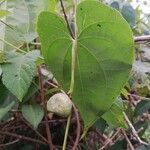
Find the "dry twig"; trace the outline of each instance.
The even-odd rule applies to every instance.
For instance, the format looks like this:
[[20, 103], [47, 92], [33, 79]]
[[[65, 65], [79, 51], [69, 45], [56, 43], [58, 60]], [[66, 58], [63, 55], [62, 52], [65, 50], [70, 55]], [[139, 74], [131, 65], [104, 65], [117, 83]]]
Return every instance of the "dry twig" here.
[[106, 143], [98, 150], [101, 150], [105, 149], [108, 145], [109, 144], [112, 142], [115, 137], [119, 134], [120, 130], [119, 128], [114, 134], [114, 135], [106, 140]]
[[123, 130], [121, 130], [121, 131], [127, 142], [130, 148], [130, 150], [134, 150], [134, 148], [132, 144], [127, 136], [125, 131]]
[[20, 135], [13, 133], [2, 131], [0, 131], [0, 135], [1, 134], [14, 137], [20, 140], [22, 139], [23, 140], [29, 141], [30, 142], [37, 143], [45, 145], [46, 145], [48, 144], [40, 140], [35, 139], [28, 137]]
[[137, 133], [137, 132], [132, 124], [129, 119], [125, 112], [123, 112], [124, 116], [125, 119], [128, 125], [131, 129], [133, 134], [140, 144], [149, 145], [147, 143], [141, 140]]

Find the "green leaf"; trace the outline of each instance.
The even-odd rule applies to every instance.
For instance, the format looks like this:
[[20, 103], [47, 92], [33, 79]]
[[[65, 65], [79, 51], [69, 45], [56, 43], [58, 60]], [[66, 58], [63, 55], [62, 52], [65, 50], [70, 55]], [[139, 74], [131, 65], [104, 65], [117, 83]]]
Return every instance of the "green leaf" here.
[[33, 51], [31, 51], [24, 55], [19, 53], [9, 53], [8, 59], [9, 63], [5, 64], [2, 65], [3, 74], [2, 77], [3, 84], [21, 101], [22, 101], [22, 99], [25, 95], [27, 91], [30, 86], [32, 80], [35, 75], [36, 71], [36, 66], [35, 62], [39, 56], [39, 51], [35, 50]]
[[126, 150], [124, 149], [125, 145], [124, 147], [125, 143], [126, 145], [125, 141], [119, 141], [115, 142], [110, 148], [107, 149], [110, 150]]
[[2, 69], [0, 65], [0, 77], [2, 74]]
[[127, 128], [127, 126], [126, 122], [124, 118], [123, 112], [124, 112], [123, 106], [119, 104], [121, 102], [117, 100], [118, 101], [115, 101], [108, 111], [101, 117], [110, 125], [115, 126], [113, 127], [118, 127]]
[[[77, 8], [76, 20], [77, 28], [78, 29], [76, 42], [77, 44], [76, 55], [75, 82], [73, 97], [74, 102], [78, 108], [85, 125], [85, 130], [89, 128], [98, 118], [108, 110], [116, 98], [120, 93], [127, 80], [132, 66], [133, 58], [133, 52], [134, 46], [133, 41], [132, 32], [127, 23], [122, 17], [119, 12], [115, 10], [110, 8], [103, 4], [96, 1], [88, 1], [88, 0], [79, 4]], [[70, 76], [71, 60], [71, 50], [73, 41], [69, 34], [65, 21], [60, 17], [56, 15], [49, 12], [43, 12], [39, 15], [38, 22], [38, 31], [42, 45], [42, 49], [43, 55], [50, 69], [58, 81], [60, 85], [62, 85], [67, 92], [69, 90], [70, 82], [71, 74]]]
[[[1, 81], [0, 79], [0, 121], [3, 119], [4, 122], [5, 118], [4, 118], [8, 112], [10, 110], [11, 110], [12, 107], [16, 104], [17, 104], [16, 101], [17, 100], [15, 96], [12, 95], [9, 91], [3, 84]], [[9, 115], [8, 116], [9, 118]]]
[[4, 107], [5, 106], [1, 106], [0, 109], [0, 122], [1, 120], [14, 105], [16, 103], [13, 101], [9, 103], [8, 104], [8, 105]]
[[125, 3], [122, 8], [121, 12], [123, 16], [127, 21], [130, 25], [132, 28], [135, 24], [136, 16], [135, 11], [131, 5], [127, 3]]
[[149, 120], [147, 128], [145, 128], [145, 131], [143, 135], [142, 134], [142, 138], [144, 138], [146, 142], [147, 141], [149, 144], [150, 142], [150, 122]]
[[[145, 121], [139, 121], [134, 124], [133, 125], [136, 131], [139, 131], [138, 134], [141, 138], [142, 137], [146, 130], [147, 128], [148, 130], [149, 125], [149, 121], [143, 120]], [[129, 130], [131, 134], [132, 131], [133, 130]], [[141, 129], [142, 127], [142, 131]]]
[[42, 119], [44, 115], [44, 112], [41, 106], [39, 105], [23, 105], [22, 108], [22, 114], [25, 119], [35, 128], [37, 128]]
[[23, 146], [22, 147], [21, 145], [19, 149], [22, 150], [33, 150], [33, 146], [31, 145], [27, 145], [27, 144]]
[[8, 89], [4, 86], [1, 80], [0, 81], [0, 104], [1, 106], [4, 105], [2, 106], [6, 105], [4, 106], [8, 105], [11, 101], [15, 101], [18, 99], [16, 97], [12, 95]]
[[[69, 73], [71, 61], [71, 54], [72, 40], [69, 34], [66, 24], [63, 19], [52, 13], [48, 12], [42, 12], [39, 17], [38, 22], [38, 31], [42, 45], [42, 52], [45, 59], [48, 64], [51, 71], [53, 71], [53, 73], [56, 78], [60, 84], [60, 85], [64, 85], [66, 88], [67, 89], [70, 84], [70, 80], [68, 81], [67, 81], [63, 78], [70, 78], [70, 73]], [[68, 59], [69, 56], [69, 61]], [[64, 68], [65, 66], [65, 70]]]
[[7, 62], [5, 52], [0, 50], [0, 64], [6, 63]]
[[140, 115], [147, 112], [150, 108], [150, 100], [143, 100], [139, 102], [136, 107], [134, 112], [136, 116], [137, 115]]
[[109, 5], [113, 8], [114, 8], [119, 11], [120, 9], [119, 2], [115, 1], [113, 2]]
[[[12, 12], [6, 17], [5, 22], [10, 26], [4, 26], [6, 25], [0, 22], [0, 39], [3, 39], [9, 42], [17, 47], [21, 46], [23, 43], [32, 41], [33, 39], [37, 37], [37, 34], [35, 29], [37, 18], [37, 17], [41, 11], [45, 10], [49, 10], [48, 9], [49, 0], [5, 0], [5, 2], [0, 7], [4, 8], [9, 11]], [[13, 48], [9, 46], [0, 41], [0, 49], [3, 50], [10, 50]]]
[[150, 149], [150, 145], [146, 146], [147, 145], [142, 145], [138, 147], [134, 150], [149, 150]]
[[57, 0], [49, 0], [49, 8], [50, 12], [55, 12], [57, 2], [55, 1]]
[[107, 126], [107, 124], [105, 120], [101, 118], [100, 118], [94, 123], [93, 127], [94, 126], [97, 130], [98, 131], [103, 134]]
[[10, 12], [7, 10], [0, 10], [0, 18], [7, 16]]
[[35, 94], [38, 90], [38, 84], [37, 86], [34, 80], [32, 84], [31, 82], [30, 88], [29, 86], [28, 91], [24, 97], [22, 101], [24, 103], [30, 100], [30, 99], [34, 99], [35, 97], [34, 96]]
[[76, 71], [78, 75], [76, 75], [75, 90], [74, 89], [75, 94], [74, 98], [75, 102], [78, 107], [82, 117], [84, 118], [85, 124], [87, 127], [91, 126], [92, 122], [96, 116], [101, 115], [108, 110], [116, 98], [120, 93], [127, 80], [132, 66], [133, 58], [133, 52], [134, 46], [133, 41], [132, 32], [126, 22], [117, 11], [97, 2], [91, 1], [87, 1], [82, 3], [78, 6], [77, 13], [77, 19], [78, 31], [79, 35], [78, 37], [77, 62], [78, 66]]

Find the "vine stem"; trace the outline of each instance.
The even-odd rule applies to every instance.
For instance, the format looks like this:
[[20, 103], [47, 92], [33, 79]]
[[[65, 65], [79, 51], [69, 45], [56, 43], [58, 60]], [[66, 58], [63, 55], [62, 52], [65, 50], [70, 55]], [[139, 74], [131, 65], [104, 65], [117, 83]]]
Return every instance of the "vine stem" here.
[[[72, 56], [71, 71], [71, 79], [70, 88], [68, 92], [68, 93], [71, 98], [72, 92], [73, 94], [74, 85], [75, 71], [76, 57], [77, 41], [77, 37], [76, 22], [76, 17], [75, 18], [75, 33], [73, 34], [71, 27], [70, 27], [68, 19], [64, 8], [63, 2], [64, 1], [60, 0], [61, 5], [64, 15], [65, 20], [67, 24], [68, 29], [70, 32], [70, 34], [72, 38], [73, 43], [72, 50]], [[63, 145], [63, 150], [66, 150], [67, 140], [69, 128], [70, 124], [71, 116], [70, 114], [67, 120], [67, 125], [66, 127], [64, 140]], [[76, 16], [76, 11], [77, 2], [78, 1], [74, 0], [75, 14], [74, 12], [75, 16]]]
[[68, 93], [71, 95], [73, 93], [74, 85], [75, 71], [76, 58], [77, 54], [77, 33], [76, 18], [76, 12], [77, 4], [77, 0], [73, 0], [74, 4], [74, 14], [75, 18], [74, 19], [75, 24], [74, 27], [75, 25], [74, 30], [75, 30], [74, 35], [73, 43], [72, 50], [72, 57], [71, 72], [71, 80], [70, 89]]
[[76, 55], [77, 51], [76, 53], [77, 45], [77, 40], [75, 40], [77, 39], [73, 40], [72, 53], [72, 58], [71, 71], [71, 79], [70, 88], [68, 94], [71, 95], [73, 93], [74, 85], [75, 71], [76, 57]]
[[13, 30], [14, 30], [11, 26], [2, 20], [0, 20], [1, 23], [5, 24], [5, 25]]
[[67, 24], [68, 29], [72, 38], [74, 39], [74, 35], [70, 26], [69, 23], [65, 10], [63, 2], [63, 0], [60, 0], [61, 7], [64, 15], [65, 20]]
[[[27, 54], [27, 52], [17, 47], [9, 42], [5, 40], [0, 38], [0, 42], [1, 41], [15, 49], [20, 52], [24, 54]], [[38, 57], [43, 60], [44, 58], [40, 56]]]
[[40, 91], [41, 97], [41, 101], [42, 101], [44, 105], [44, 109], [45, 117], [44, 115], [45, 120], [46, 132], [48, 141], [49, 149], [49, 150], [53, 150], [53, 146], [51, 134], [50, 129], [48, 122], [47, 113], [47, 109], [46, 102], [44, 96], [44, 89], [42, 81], [42, 77], [41, 68], [40, 66], [38, 67], [39, 79]]
[[78, 112], [78, 111], [75, 106], [73, 103], [73, 105], [74, 111], [76, 116], [77, 124], [76, 138], [76, 139], [73, 146], [72, 150], [76, 150], [80, 139], [81, 128], [79, 115]]
[[64, 139], [63, 146], [62, 150], [66, 150], [67, 140], [69, 129], [71, 118], [71, 113], [68, 117], [67, 122], [65, 133]]

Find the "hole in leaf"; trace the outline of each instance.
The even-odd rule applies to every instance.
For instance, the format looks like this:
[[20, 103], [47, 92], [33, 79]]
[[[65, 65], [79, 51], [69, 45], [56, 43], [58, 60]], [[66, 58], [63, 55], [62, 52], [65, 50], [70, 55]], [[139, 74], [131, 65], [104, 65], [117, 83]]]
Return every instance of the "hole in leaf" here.
[[99, 24], [96, 25], [99, 27], [101, 27], [101, 25]]

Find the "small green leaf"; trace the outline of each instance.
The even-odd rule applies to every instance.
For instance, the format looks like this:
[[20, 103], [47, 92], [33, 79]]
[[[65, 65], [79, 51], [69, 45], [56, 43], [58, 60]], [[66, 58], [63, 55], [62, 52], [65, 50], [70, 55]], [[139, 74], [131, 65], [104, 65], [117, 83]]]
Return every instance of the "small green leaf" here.
[[35, 62], [39, 56], [39, 51], [35, 50], [33, 51], [31, 51], [24, 55], [19, 53], [9, 53], [9, 55], [7, 59], [9, 62], [10, 63], [0, 65], [2, 66], [3, 73], [2, 78], [3, 84], [18, 98], [21, 102], [22, 100], [22, 99], [25, 95], [27, 91], [30, 86], [32, 80], [35, 75], [36, 71], [36, 66]]
[[99, 118], [94, 124], [93, 126], [97, 129], [97, 131], [101, 132], [99, 133], [104, 133], [105, 128], [106, 130], [107, 125], [106, 121], [102, 118]]
[[0, 105], [3, 107], [7, 106], [9, 104], [13, 101], [16, 101], [17, 99], [3, 84], [1, 80], [0, 81]]
[[122, 95], [127, 99], [128, 99], [128, 92], [124, 87], [121, 92]]
[[135, 115], [140, 115], [147, 112], [150, 108], [150, 100], [141, 100], [137, 105], [134, 112], [135, 112]]
[[0, 10], [0, 18], [7, 16], [10, 12], [6, 10]]
[[[139, 131], [138, 134], [141, 138], [142, 137], [146, 130], [147, 128], [148, 130], [149, 125], [149, 121], [143, 120], [145, 121], [141, 120], [143, 121], [139, 121], [134, 124], [133, 125], [136, 131]], [[131, 134], [132, 131], [133, 130], [129, 130]], [[142, 130], [141, 131], [141, 129], [142, 129]]]
[[22, 108], [22, 114], [25, 119], [35, 128], [37, 128], [42, 119], [44, 115], [44, 113], [43, 108], [39, 105], [23, 105]]
[[147, 128], [145, 130], [144, 135], [143, 133], [142, 138], [144, 138], [150, 145], [150, 122], [149, 120]]
[[13, 101], [9, 103], [8, 104], [7, 106], [2, 106], [4, 105], [0, 106], [0, 122], [1, 120], [14, 105], [16, 103]]
[[49, 8], [50, 12], [55, 12], [57, 2], [55, 1], [57, 0], [49, 0]]
[[146, 146], [147, 145], [142, 145], [138, 147], [134, 150], [150, 150], [150, 145]]
[[7, 62], [6, 61], [6, 57], [5, 52], [0, 50], [0, 64]]
[[135, 24], [136, 17], [135, 14], [136, 16], [135, 12], [135, 11], [131, 5], [127, 3], [126, 2], [123, 6], [123, 7], [121, 11], [121, 12], [123, 16], [130, 25], [132, 28]]
[[119, 2], [115, 1], [113, 2], [109, 5], [113, 8], [114, 8], [119, 11], [120, 9]]
[[126, 122], [124, 118], [123, 111], [124, 111], [122, 106], [121, 106], [119, 101], [117, 101], [119, 100], [115, 101], [109, 110], [109, 111], [106, 112], [102, 117], [109, 125], [113, 125], [114, 127], [118, 127], [127, 128], [127, 126]]
[[0, 77], [2, 74], [2, 69], [0, 64]]
[[107, 149], [108, 150], [125, 150], [124, 147], [124, 146], [126, 143], [126, 142], [122, 140], [123, 141], [118, 141], [113, 144], [112, 146]]
[[[20, 145], [19, 150], [33, 150], [34, 149], [33, 146], [28, 144], [29, 145], [26, 144], [21, 146]], [[11, 149], [10, 148], [10, 150], [11, 150]], [[14, 150], [15, 150], [15, 149], [14, 148]]]
[[37, 91], [38, 91], [38, 87], [35, 82], [34, 80], [32, 84], [31, 82], [30, 88], [29, 86], [28, 91], [24, 97], [22, 101], [22, 103], [24, 103], [28, 101], [32, 98], [32, 99], [36, 98], [34, 96]]

